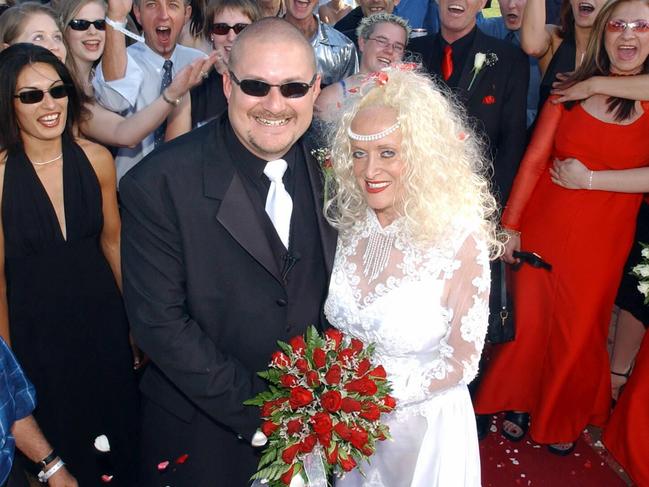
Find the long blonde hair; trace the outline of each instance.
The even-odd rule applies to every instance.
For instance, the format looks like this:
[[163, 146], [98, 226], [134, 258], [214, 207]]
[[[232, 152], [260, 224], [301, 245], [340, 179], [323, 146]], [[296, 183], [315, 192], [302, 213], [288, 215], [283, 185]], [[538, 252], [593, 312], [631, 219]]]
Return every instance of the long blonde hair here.
[[468, 127], [461, 110], [448, 93], [444, 93], [429, 77], [411, 70], [393, 68], [368, 81], [361, 94], [353, 98], [343, 110], [341, 118], [331, 137], [332, 157], [335, 186], [332, 198], [325, 204], [325, 213], [330, 223], [342, 232], [364, 218], [367, 208], [365, 198], [354, 177], [350, 141], [347, 131], [358, 112], [368, 107], [383, 106], [396, 110], [402, 136], [401, 156], [405, 163], [400, 201], [394, 202], [405, 220], [406, 228], [415, 240], [422, 244], [440, 242], [448, 236], [448, 232], [461, 224], [477, 230], [486, 241], [493, 257], [501, 254], [503, 246], [496, 230], [497, 202], [491, 193], [487, 174], [491, 166], [483, 155], [482, 143]]

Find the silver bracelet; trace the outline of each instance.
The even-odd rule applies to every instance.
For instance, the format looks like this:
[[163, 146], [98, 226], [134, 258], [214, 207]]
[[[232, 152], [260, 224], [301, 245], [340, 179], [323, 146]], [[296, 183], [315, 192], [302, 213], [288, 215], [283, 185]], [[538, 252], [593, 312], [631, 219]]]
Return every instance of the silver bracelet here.
[[587, 188], [588, 190], [592, 190], [592, 186], [593, 176], [594, 172], [591, 170], [589, 174], [588, 186]]
[[49, 479], [65, 465], [62, 459], [59, 458], [57, 462], [50, 468], [47, 471], [43, 470], [40, 471], [37, 476], [39, 482], [44, 484], [48, 482]]
[[120, 32], [129, 37], [139, 42], [145, 42], [144, 37], [138, 35], [130, 31], [126, 28], [127, 22], [125, 21], [115, 21], [106, 16], [105, 19], [105, 23], [110, 26], [115, 30]]

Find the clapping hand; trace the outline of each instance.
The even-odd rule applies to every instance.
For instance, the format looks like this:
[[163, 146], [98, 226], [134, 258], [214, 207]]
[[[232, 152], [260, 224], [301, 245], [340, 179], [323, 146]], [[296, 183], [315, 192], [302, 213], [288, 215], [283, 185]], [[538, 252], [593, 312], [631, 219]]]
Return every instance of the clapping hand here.
[[203, 82], [208, 75], [213, 66], [217, 60], [217, 54], [214, 52], [203, 58], [197, 59], [188, 65], [182, 68], [175, 76], [172, 82], [167, 89], [168, 96], [173, 99], [178, 99], [183, 97], [189, 90]]
[[572, 158], [568, 158], [563, 160], [555, 159], [553, 166], [550, 170], [550, 174], [552, 182], [567, 189], [584, 189], [588, 188], [589, 171], [587, 167], [582, 164], [579, 160]]

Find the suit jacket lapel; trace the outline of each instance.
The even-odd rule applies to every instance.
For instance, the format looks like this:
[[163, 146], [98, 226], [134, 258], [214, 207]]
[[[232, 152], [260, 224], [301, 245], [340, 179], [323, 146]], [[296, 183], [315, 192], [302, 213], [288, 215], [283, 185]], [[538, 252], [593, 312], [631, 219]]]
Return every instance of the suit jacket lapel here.
[[304, 143], [302, 143], [302, 151], [303, 149], [314, 202], [314, 206], [316, 210], [316, 215], [324, 257], [328, 274], [330, 274], [333, 267], [336, 245], [336, 231], [327, 221], [323, 214], [323, 205], [324, 199], [323, 186], [323, 174], [317, 162], [307, 149]]
[[[263, 222], [261, 222], [240, 176], [236, 170], [228, 152], [216, 149], [226, 147], [226, 143], [221, 124], [219, 124], [220, 129], [211, 140], [203, 146], [204, 170], [204, 193], [206, 197], [221, 200], [216, 219], [244, 249], [282, 284], [280, 271], [267, 236], [263, 229]], [[227, 160], [222, 164], [216, 165], [212, 160], [215, 154]]]
[[[458, 85], [458, 89], [461, 90], [463, 96], [468, 100], [471, 98], [482, 78], [486, 69], [488, 68], [485, 64], [479, 72], [475, 75], [475, 80], [471, 84], [474, 74], [473, 69], [475, 57], [480, 50], [482, 33], [478, 30], [475, 35], [469, 53], [467, 60], [463, 68], [461, 76]], [[469, 89], [469, 84], [472, 87]]]

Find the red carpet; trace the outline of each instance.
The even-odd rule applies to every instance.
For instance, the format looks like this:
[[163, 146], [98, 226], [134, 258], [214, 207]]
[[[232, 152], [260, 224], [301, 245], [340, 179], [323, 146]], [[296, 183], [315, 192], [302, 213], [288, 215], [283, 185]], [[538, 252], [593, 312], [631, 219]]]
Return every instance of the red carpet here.
[[[604, 458], [591, 447], [582, 434], [575, 449], [569, 456], [562, 457], [552, 454], [543, 446], [535, 443], [527, 437], [516, 443], [509, 441], [500, 435], [501, 416], [493, 416], [490, 434], [480, 444], [482, 471], [482, 487], [535, 486], [562, 487], [623, 487], [627, 484], [613, 471]], [[498, 430], [494, 431], [496, 425]]]

